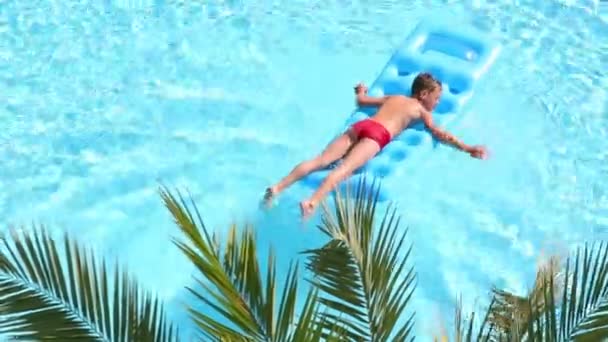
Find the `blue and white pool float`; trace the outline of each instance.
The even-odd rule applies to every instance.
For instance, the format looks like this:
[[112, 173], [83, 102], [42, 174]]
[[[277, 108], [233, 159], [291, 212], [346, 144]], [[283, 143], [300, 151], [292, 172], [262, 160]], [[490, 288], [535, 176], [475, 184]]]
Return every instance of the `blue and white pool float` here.
[[[445, 125], [457, 117], [461, 109], [473, 95], [475, 86], [495, 61], [500, 51], [500, 45], [482, 33], [470, 27], [454, 27], [432, 21], [420, 22], [392, 56], [379, 75], [369, 88], [369, 96], [399, 95], [411, 95], [411, 84], [419, 72], [429, 72], [442, 82], [443, 90], [440, 102], [434, 111], [434, 121], [440, 125]], [[392, 175], [398, 166], [424, 147], [433, 143], [433, 139], [421, 123], [416, 123], [394, 139], [375, 157], [340, 185], [342, 191], [348, 186], [354, 187], [361, 181], [361, 177], [367, 176], [369, 185], [372, 178], [381, 180]], [[347, 120], [341, 133], [352, 124], [377, 112], [377, 107], [356, 108]], [[302, 180], [303, 185], [316, 189], [331, 170], [326, 169], [312, 173]], [[388, 199], [387, 189], [381, 187], [379, 195], [380, 202]]]

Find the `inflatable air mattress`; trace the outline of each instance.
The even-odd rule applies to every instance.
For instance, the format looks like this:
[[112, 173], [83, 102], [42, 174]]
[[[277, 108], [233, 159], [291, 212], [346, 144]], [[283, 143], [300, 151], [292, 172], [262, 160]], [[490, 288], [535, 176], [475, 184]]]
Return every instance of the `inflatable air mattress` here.
[[[468, 27], [454, 27], [431, 21], [420, 22], [391, 57], [376, 79], [369, 87], [369, 96], [395, 95], [400, 94], [409, 96], [413, 80], [419, 72], [429, 72], [442, 82], [443, 90], [440, 101], [433, 114], [434, 121], [440, 125], [445, 125], [457, 117], [461, 109], [473, 95], [476, 84], [488, 70], [499, 54], [500, 46], [482, 33]], [[373, 179], [377, 182], [392, 176], [401, 163], [407, 162], [408, 158], [427, 145], [433, 143], [433, 139], [420, 123], [415, 123], [394, 139], [375, 157], [341, 184], [340, 188], [357, 185], [365, 175], [367, 184], [371, 185]], [[346, 122], [341, 133], [352, 124], [377, 112], [377, 107], [355, 108]], [[301, 181], [304, 185], [316, 189], [334, 166], [312, 173]], [[378, 200], [383, 201], [389, 198], [386, 188], [381, 187]]]

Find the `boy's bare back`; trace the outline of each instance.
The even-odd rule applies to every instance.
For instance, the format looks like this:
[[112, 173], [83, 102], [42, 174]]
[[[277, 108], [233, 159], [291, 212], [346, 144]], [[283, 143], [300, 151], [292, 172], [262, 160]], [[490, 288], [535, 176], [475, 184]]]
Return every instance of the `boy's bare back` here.
[[388, 131], [392, 138], [399, 134], [409, 126], [412, 121], [421, 119], [427, 123], [431, 115], [430, 111], [438, 104], [441, 94], [441, 86], [433, 79], [429, 79], [430, 84], [437, 85], [431, 88], [425, 89], [423, 98], [410, 97], [403, 95], [386, 96], [382, 97], [372, 97], [367, 95], [367, 87], [360, 83], [355, 88], [359, 105], [368, 106], [378, 106], [378, 111], [371, 119], [383, 125]]
[[388, 130], [392, 137], [393, 137], [399, 134], [409, 126], [412, 121], [421, 119], [421, 104], [415, 99], [400, 95], [396, 96], [388, 96], [380, 106], [377, 112], [371, 119], [380, 123]]
[[367, 95], [367, 87], [361, 83], [355, 86], [355, 92], [357, 96], [357, 103], [361, 106], [378, 106], [378, 112], [370, 119], [379, 123], [389, 132], [391, 139], [398, 135], [409, 126], [413, 120], [421, 120], [428, 129], [436, 138], [470, 154], [476, 158], [485, 158], [487, 155], [486, 149], [481, 146], [469, 146], [463, 143], [447, 132], [440, 129], [433, 123], [432, 112], [439, 102], [442, 90], [441, 84], [429, 74], [423, 73], [416, 78], [412, 86], [412, 97], [401, 95], [375, 97]]

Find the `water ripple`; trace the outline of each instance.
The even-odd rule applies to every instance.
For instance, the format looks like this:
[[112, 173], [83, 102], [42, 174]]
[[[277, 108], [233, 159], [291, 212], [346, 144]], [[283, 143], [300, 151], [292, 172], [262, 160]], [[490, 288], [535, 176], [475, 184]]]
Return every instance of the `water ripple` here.
[[[310, 157], [339, 130], [352, 107], [352, 85], [362, 79], [369, 83], [394, 49], [419, 20], [431, 14], [457, 25], [470, 22], [504, 44], [502, 55], [459, 123], [448, 128], [467, 141], [488, 143], [496, 157], [484, 164], [442, 147], [418, 165], [403, 164], [403, 177], [390, 184], [415, 239], [422, 291], [421, 303], [440, 302], [447, 316], [456, 291], [481, 291], [496, 283], [520, 291], [530, 284], [537, 256], [552, 236], [559, 236], [567, 247], [608, 231], [608, 197], [604, 180], [608, 147], [608, 24], [581, 6], [524, 0], [515, 5], [506, 1], [342, 1], [150, 1], [39, 1], [6, 1], [0, 8], [0, 156], [4, 162], [0, 172], [0, 214], [4, 224], [32, 221], [58, 222], [113, 254], [144, 264], [154, 263], [156, 272], [174, 274], [176, 267], [177, 250], [157, 255], [149, 245], [163, 250], [171, 224], [154, 191], [158, 180], [190, 187], [212, 227], [224, 227], [235, 217], [251, 214], [263, 188], [280, 177], [301, 159]], [[135, 270], [146, 284], [172, 297], [189, 280], [177, 278], [161, 284], [142, 267]], [[290, 230], [297, 226], [297, 209], [282, 212], [279, 220], [264, 219], [263, 224]], [[283, 199], [288, 207], [307, 194], [296, 186]], [[294, 257], [292, 248], [280, 249], [281, 257]], [[292, 231], [308, 242], [312, 233]]]

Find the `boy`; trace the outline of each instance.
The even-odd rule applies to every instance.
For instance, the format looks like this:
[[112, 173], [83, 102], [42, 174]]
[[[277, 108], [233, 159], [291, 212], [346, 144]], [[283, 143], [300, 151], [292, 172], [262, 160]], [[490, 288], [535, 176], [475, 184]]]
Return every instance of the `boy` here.
[[320, 201], [342, 181], [372, 158], [396, 136], [409, 126], [413, 120], [422, 120], [426, 127], [437, 139], [469, 154], [474, 158], [485, 159], [487, 155], [484, 146], [470, 146], [463, 143], [447, 132], [440, 129], [434, 125], [431, 114], [438, 103], [442, 89], [442, 84], [429, 73], [420, 73], [414, 80], [412, 86], [412, 98], [401, 95], [378, 97], [367, 96], [367, 87], [360, 83], [355, 88], [358, 106], [379, 106], [377, 113], [373, 116], [355, 123], [341, 135], [332, 141], [321, 154], [312, 159], [300, 163], [284, 178], [276, 184], [266, 189], [264, 200], [267, 206], [271, 204], [272, 199], [290, 185], [312, 172], [326, 167], [335, 161], [343, 158], [342, 163], [330, 172], [326, 178], [310, 198], [300, 202], [301, 215], [305, 220], [313, 213]]

